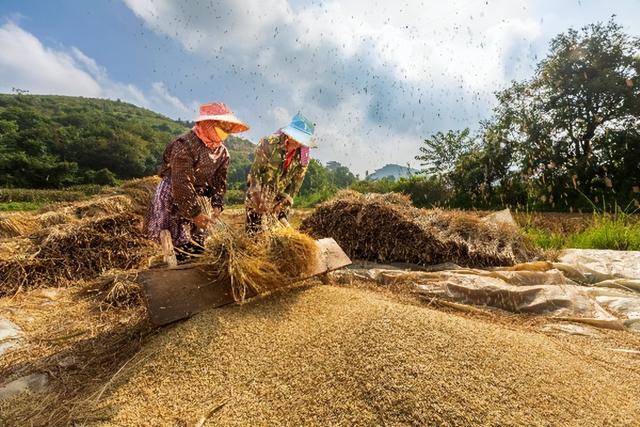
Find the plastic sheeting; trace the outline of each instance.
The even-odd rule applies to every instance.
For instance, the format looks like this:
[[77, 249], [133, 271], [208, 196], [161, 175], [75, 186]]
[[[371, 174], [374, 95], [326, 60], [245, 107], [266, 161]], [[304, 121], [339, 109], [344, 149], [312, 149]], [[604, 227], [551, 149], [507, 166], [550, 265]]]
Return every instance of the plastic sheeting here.
[[417, 271], [383, 268], [366, 268], [343, 270], [332, 273], [337, 281], [347, 281], [356, 278], [375, 281], [382, 284], [409, 283], [422, 295], [463, 304], [496, 308], [510, 312], [535, 314], [584, 323], [606, 328], [640, 330], [640, 252], [597, 251], [591, 250], [569, 250], [561, 254], [559, 263], [539, 262], [521, 264], [511, 267], [487, 270], [451, 268], [441, 271]]

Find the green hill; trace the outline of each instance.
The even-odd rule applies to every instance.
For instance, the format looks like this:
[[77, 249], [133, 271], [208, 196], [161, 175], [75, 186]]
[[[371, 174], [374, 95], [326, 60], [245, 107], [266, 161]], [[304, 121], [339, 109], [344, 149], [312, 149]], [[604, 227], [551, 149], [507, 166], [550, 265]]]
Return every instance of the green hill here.
[[[59, 188], [77, 184], [112, 184], [118, 179], [136, 178], [155, 174], [165, 146], [174, 138], [188, 129], [189, 123], [175, 121], [156, 113], [124, 102], [80, 97], [0, 94], [0, 187]], [[227, 144], [231, 155], [232, 163], [229, 173], [231, 187], [239, 186], [244, 177], [252, 156], [254, 144], [241, 138], [230, 137]]]

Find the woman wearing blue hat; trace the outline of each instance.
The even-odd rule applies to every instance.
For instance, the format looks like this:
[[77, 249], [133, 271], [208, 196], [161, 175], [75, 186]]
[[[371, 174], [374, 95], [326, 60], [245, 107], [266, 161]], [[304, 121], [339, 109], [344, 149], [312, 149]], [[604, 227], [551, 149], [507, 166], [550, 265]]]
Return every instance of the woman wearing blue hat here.
[[255, 157], [248, 179], [248, 189], [245, 202], [247, 223], [247, 230], [251, 235], [261, 231], [267, 226], [265, 218], [272, 218], [286, 223], [288, 212], [293, 203], [293, 199], [298, 192], [302, 184], [310, 158], [309, 149], [316, 146], [313, 136], [315, 125], [298, 112], [293, 118], [290, 124], [271, 135], [262, 139], [256, 148]]

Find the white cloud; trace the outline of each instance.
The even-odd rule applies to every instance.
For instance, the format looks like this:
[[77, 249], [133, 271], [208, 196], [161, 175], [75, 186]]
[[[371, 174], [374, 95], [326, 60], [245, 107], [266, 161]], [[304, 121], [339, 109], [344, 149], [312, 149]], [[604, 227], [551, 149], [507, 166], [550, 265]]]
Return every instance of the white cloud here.
[[72, 55], [67, 53], [48, 49], [33, 35], [25, 31], [11, 21], [0, 27], [0, 91], [9, 92], [14, 87], [36, 93], [57, 93], [69, 95], [100, 96], [102, 92], [100, 86], [89, 72], [82, 69]]
[[189, 52], [216, 61], [226, 85], [235, 78], [236, 99], [251, 105], [253, 117], [260, 116], [266, 123], [258, 123], [250, 135], [257, 139], [256, 129], [265, 133], [281, 125], [284, 112], [301, 110], [318, 123], [318, 134], [326, 143], [317, 153], [323, 160], [338, 160], [354, 167], [360, 172], [391, 160], [404, 163], [415, 155], [421, 139], [438, 130], [472, 125], [487, 115], [494, 101], [493, 92], [530, 70], [530, 58], [520, 58], [542, 35], [539, 21], [534, 20], [526, 0], [492, 0], [489, 8], [484, 1], [457, 0], [449, 2], [410, 1], [401, 3], [364, 0], [322, 2], [277, 0], [216, 0], [204, 3], [196, 0], [124, 0], [131, 10], [156, 32], [173, 38]]
[[173, 111], [172, 117], [179, 117], [185, 119], [189, 119], [196, 116], [195, 115], [198, 108], [198, 104], [193, 102], [191, 106], [185, 105], [179, 98], [171, 94], [163, 82], [153, 82], [152, 85], [151, 98], [154, 105], [165, 105], [168, 110]]
[[139, 106], [153, 109], [173, 117], [190, 118], [194, 113], [193, 105], [188, 107], [176, 97], [170, 94], [163, 82], [154, 82], [148, 95], [135, 85], [113, 81], [104, 67], [75, 47], [71, 47], [68, 51], [56, 50], [46, 47], [33, 35], [12, 22], [8, 22], [0, 27], [0, 92], [10, 92], [15, 88], [28, 91], [34, 94], [55, 94], [116, 99], [121, 99]]

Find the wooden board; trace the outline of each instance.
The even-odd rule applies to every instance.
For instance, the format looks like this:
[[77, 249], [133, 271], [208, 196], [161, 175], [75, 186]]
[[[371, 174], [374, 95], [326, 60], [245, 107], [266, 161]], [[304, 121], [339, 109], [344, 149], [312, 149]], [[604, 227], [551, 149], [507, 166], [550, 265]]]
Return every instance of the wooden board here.
[[319, 258], [315, 270], [310, 273], [310, 276], [313, 276], [342, 268], [351, 264], [351, 260], [333, 238], [324, 238], [316, 241], [319, 248]]
[[[142, 287], [151, 322], [157, 326], [165, 325], [181, 319], [187, 318], [208, 308], [220, 307], [234, 302], [230, 285], [222, 286], [213, 284], [205, 264], [190, 263], [171, 268], [159, 268], [146, 270], [139, 273], [138, 280]], [[351, 264], [351, 260], [331, 238], [318, 240], [319, 252], [319, 258], [315, 269], [307, 278], [341, 268]], [[246, 295], [250, 297], [255, 295]]]
[[151, 321], [154, 325], [161, 326], [183, 318], [187, 318], [210, 307], [220, 307], [234, 302], [230, 286], [214, 286], [205, 265], [195, 264], [186, 264], [171, 268], [150, 269], [139, 273], [138, 280], [142, 287]]

